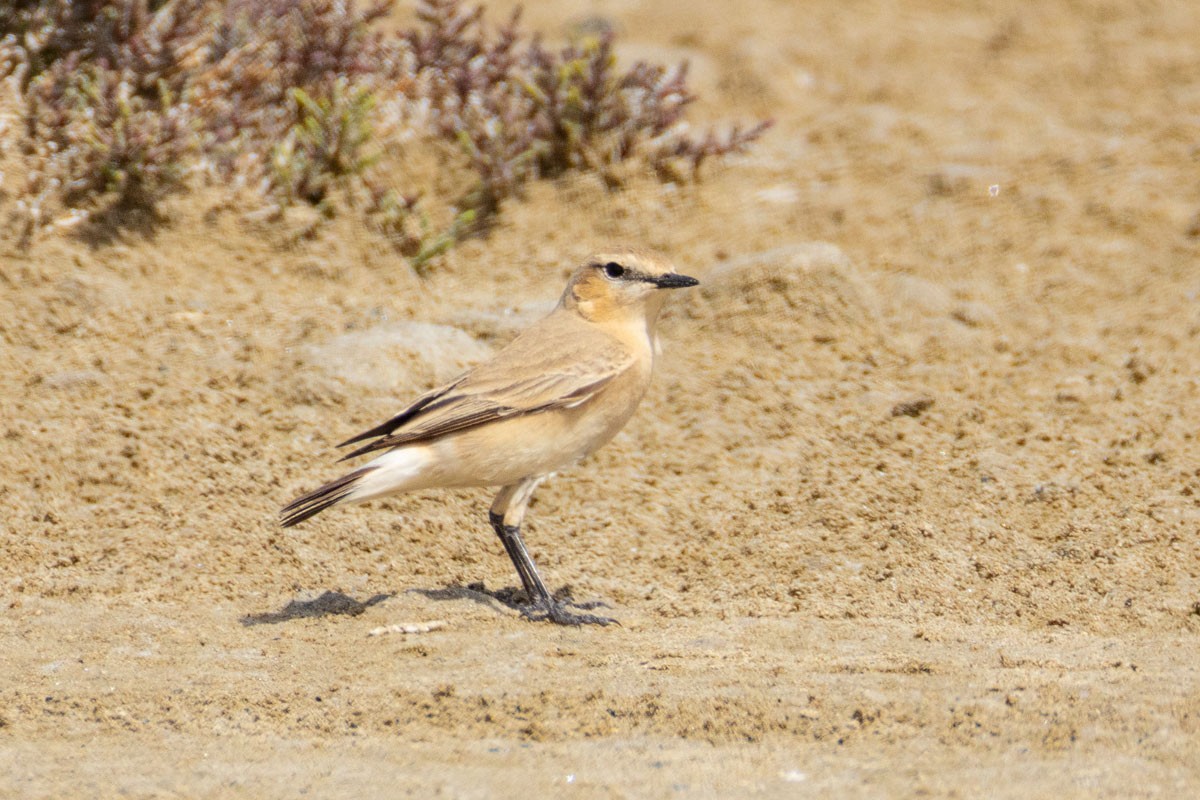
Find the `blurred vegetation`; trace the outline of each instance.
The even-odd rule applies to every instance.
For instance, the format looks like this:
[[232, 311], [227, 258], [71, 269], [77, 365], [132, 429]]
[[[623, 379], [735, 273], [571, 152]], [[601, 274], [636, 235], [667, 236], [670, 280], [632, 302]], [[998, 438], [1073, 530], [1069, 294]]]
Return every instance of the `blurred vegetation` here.
[[[418, 4], [418, 25], [407, 31], [383, 27], [393, 1], [315, 0], [10, 0], [0, 8], [0, 74], [11, 88], [18, 122], [7, 135], [24, 167], [8, 223], [27, 246], [43, 227], [62, 219], [105, 218], [119, 225], [122, 211], [138, 210], [152, 217], [162, 198], [205, 180], [249, 192], [268, 208], [310, 203], [327, 216], [354, 206], [419, 269], [464, 237], [485, 228], [527, 182], [576, 170], [597, 171], [612, 187], [620, 184], [618, 164], [636, 159], [667, 181], [692, 178], [706, 159], [745, 149], [770, 123], [692, 136], [684, 116], [694, 98], [686, 86], [686, 63], [670, 68], [639, 62], [624, 70], [618, 66], [611, 31], [589, 36], [554, 51], [520, 28], [519, 12], [494, 29], [485, 23], [482, 7], [468, 7], [459, 0], [429, 0]], [[431, 186], [409, 185], [384, 169], [390, 156], [423, 147], [447, 170], [466, 176], [459, 194], [431, 202]]]

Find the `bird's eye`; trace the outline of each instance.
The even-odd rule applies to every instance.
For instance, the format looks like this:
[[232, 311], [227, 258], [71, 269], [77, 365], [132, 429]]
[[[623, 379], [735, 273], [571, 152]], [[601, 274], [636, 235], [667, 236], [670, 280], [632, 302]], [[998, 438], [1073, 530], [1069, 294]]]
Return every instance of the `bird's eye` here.
[[621, 265], [615, 262], [608, 262], [604, 267], [605, 274], [610, 278], [620, 278], [625, 272], [625, 268]]

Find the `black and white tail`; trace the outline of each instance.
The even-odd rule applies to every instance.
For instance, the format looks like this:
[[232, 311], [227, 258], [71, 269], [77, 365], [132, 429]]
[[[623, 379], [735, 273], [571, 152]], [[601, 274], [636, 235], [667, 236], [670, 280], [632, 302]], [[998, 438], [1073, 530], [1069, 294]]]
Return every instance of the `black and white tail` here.
[[283, 527], [291, 527], [333, 506], [346, 500], [352, 495], [357, 484], [373, 468], [363, 467], [294, 500], [281, 510], [281, 523]]
[[390, 450], [362, 467], [294, 500], [280, 511], [282, 527], [291, 527], [335, 505], [360, 502], [424, 486], [421, 475], [431, 460], [429, 449], [422, 447], [409, 447]]

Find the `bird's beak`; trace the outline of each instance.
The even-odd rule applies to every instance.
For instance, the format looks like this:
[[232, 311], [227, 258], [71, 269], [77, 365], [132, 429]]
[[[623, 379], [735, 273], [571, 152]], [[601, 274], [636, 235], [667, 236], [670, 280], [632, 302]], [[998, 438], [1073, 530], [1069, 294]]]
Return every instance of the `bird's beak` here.
[[698, 285], [699, 281], [692, 277], [675, 273], [666, 273], [662, 275], [652, 279], [652, 283], [659, 288], [684, 288]]

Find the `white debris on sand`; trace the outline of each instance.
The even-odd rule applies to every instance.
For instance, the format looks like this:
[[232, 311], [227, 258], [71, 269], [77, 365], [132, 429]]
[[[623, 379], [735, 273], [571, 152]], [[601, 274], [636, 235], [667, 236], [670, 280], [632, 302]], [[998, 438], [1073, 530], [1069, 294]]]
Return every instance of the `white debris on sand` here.
[[394, 624], [385, 626], [377, 627], [368, 632], [368, 636], [372, 637], [395, 633], [408, 634], [417, 634], [431, 632], [445, 627], [447, 623], [443, 620], [436, 620], [427, 622]]

